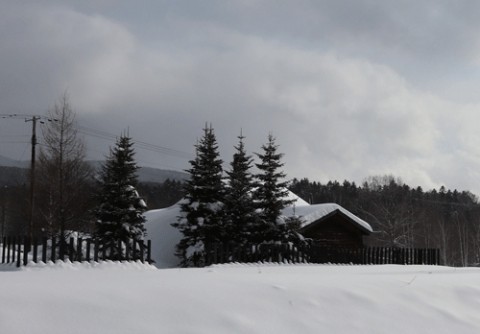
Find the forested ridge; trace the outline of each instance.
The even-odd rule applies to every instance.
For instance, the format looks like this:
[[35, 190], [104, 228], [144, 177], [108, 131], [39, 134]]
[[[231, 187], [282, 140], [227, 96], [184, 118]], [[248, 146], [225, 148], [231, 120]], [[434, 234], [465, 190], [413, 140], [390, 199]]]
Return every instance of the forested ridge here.
[[405, 184], [399, 179], [392, 176], [369, 177], [361, 186], [347, 180], [342, 183], [335, 181], [331, 181], [323, 184], [306, 178], [293, 180], [290, 186], [290, 190], [311, 204], [332, 202], [337, 203], [371, 224], [375, 232], [366, 242], [373, 246], [435, 248], [441, 249], [441, 256], [444, 264], [461, 266], [476, 265], [480, 264], [480, 205], [476, 196], [468, 191], [449, 190], [444, 187], [425, 191], [420, 187], [413, 188]]

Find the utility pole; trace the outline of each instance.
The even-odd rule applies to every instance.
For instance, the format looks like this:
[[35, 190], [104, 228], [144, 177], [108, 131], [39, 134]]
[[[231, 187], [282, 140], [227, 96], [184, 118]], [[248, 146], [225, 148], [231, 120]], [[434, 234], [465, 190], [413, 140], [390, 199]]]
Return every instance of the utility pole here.
[[30, 180], [30, 189], [29, 218], [28, 235], [32, 240], [33, 234], [34, 223], [34, 219], [35, 181], [35, 172], [36, 150], [37, 141], [36, 132], [36, 128], [38, 120], [42, 125], [46, 121], [58, 121], [55, 119], [51, 119], [47, 117], [38, 115], [12, 114], [0, 114], [0, 118], [6, 119], [9, 118], [16, 119], [20, 118], [24, 118], [26, 122], [32, 122], [31, 150]]
[[31, 155], [30, 178], [30, 192], [29, 229], [29, 237], [31, 241], [33, 238], [34, 214], [35, 176], [35, 172], [36, 150], [37, 141], [36, 134], [36, 125], [38, 120], [40, 120], [41, 116], [33, 116], [29, 119], [25, 119], [25, 123], [26, 122], [32, 121], [32, 126], [31, 149]]

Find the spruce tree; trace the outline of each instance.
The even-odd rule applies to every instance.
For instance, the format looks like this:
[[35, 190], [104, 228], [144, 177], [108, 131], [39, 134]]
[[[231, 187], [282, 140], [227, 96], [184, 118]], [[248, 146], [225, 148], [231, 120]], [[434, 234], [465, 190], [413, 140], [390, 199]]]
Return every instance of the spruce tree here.
[[177, 222], [171, 225], [178, 228], [183, 235], [183, 237], [177, 246], [177, 255], [181, 258], [183, 266], [200, 266], [204, 264], [205, 248], [217, 243], [225, 242], [225, 234], [222, 213], [224, 190], [222, 179], [222, 161], [219, 157], [218, 147], [213, 128], [205, 126], [203, 136], [196, 146], [196, 158], [190, 161], [191, 168], [187, 172], [191, 175], [185, 184], [185, 196], [184, 201], [181, 205], [181, 214], [178, 218]]
[[99, 240], [101, 245], [111, 250], [110, 259], [121, 259], [121, 254], [120, 243], [125, 244], [131, 240], [142, 241], [145, 235], [145, 218], [143, 214], [146, 210], [146, 204], [137, 192], [136, 187], [138, 182], [136, 172], [138, 168], [134, 159], [134, 154], [133, 143], [128, 135], [122, 135], [117, 141], [115, 147], [110, 150], [110, 154], [102, 168], [100, 177], [101, 179], [100, 192], [98, 196], [99, 203], [95, 212], [96, 218], [96, 236]]
[[283, 238], [284, 222], [281, 218], [282, 210], [294, 201], [287, 199], [288, 193], [288, 182], [283, 180], [287, 175], [279, 169], [284, 165], [281, 161], [283, 154], [277, 152], [278, 147], [272, 134], [269, 134], [267, 143], [262, 146], [263, 153], [255, 153], [261, 162], [255, 165], [260, 172], [255, 176], [258, 180], [258, 186], [254, 192], [254, 196], [261, 220], [261, 223], [257, 225], [253, 233], [257, 242], [270, 241], [281, 241]]
[[228, 176], [228, 184], [226, 187], [224, 212], [225, 218], [225, 228], [229, 241], [239, 246], [241, 246], [251, 242], [250, 232], [258, 222], [258, 217], [253, 199], [253, 191], [255, 184], [253, 176], [250, 172], [253, 161], [251, 157], [246, 154], [242, 135], [240, 134], [238, 146], [235, 146], [236, 152], [234, 153], [230, 171], [226, 172]]

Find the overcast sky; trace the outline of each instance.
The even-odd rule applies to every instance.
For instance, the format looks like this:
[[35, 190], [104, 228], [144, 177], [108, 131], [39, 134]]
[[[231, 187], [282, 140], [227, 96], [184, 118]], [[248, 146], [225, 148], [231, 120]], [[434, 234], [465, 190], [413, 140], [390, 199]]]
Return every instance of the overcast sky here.
[[[171, 149], [158, 152], [137, 149], [138, 164], [167, 169], [185, 169], [193, 155], [193, 147], [206, 122], [213, 124], [224, 162], [229, 163], [241, 128], [248, 152], [258, 152], [270, 132], [276, 137], [280, 152], [284, 153], [285, 170], [290, 178], [307, 177], [315, 181], [344, 180], [359, 182], [372, 175], [394, 174], [408, 184], [428, 189], [441, 187], [480, 192], [480, 1], [417, 0], [413, 1], [306, 0], [184, 1], [115, 1], [111, 0], [57, 1], [0, 1], [0, 114], [45, 114], [66, 90], [81, 127], [118, 135], [127, 127], [133, 139]], [[21, 119], [0, 119], [0, 155], [28, 160], [30, 125]], [[102, 159], [114, 141], [87, 135], [88, 158]]]

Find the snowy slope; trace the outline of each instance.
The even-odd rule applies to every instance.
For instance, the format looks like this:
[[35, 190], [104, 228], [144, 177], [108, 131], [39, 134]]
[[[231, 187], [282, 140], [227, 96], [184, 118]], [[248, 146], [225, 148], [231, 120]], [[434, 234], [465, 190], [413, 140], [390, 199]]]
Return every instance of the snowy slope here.
[[172, 206], [164, 209], [147, 211], [145, 214], [146, 222], [147, 238], [152, 240], [152, 258], [155, 262], [155, 265], [160, 268], [169, 268], [178, 266], [180, 260], [174, 255], [176, 245], [181, 239], [182, 235], [177, 229], [171, 226], [171, 224], [177, 221], [177, 218], [180, 214], [180, 206], [176, 204]]
[[21, 271], [1, 271], [15, 267], [0, 266], [0, 333], [11, 334], [35, 333], [63, 334], [67, 333], [136, 334], [151, 333], [214, 334], [218, 333], [333, 334], [480, 334], [480, 269], [474, 268], [459, 269], [444, 267], [420, 266], [348, 266], [296, 265], [288, 266], [266, 265], [239, 265], [219, 266], [197, 269], [156, 269], [138, 264], [68, 264], [34, 267]]

